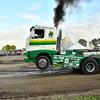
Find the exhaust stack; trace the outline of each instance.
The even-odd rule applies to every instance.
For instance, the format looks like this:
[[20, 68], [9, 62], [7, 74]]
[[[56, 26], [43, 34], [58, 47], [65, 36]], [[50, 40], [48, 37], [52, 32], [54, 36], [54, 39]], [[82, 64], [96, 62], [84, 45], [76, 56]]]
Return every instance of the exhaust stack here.
[[60, 47], [62, 36], [62, 30], [60, 28], [59, 33], [57, 39], [57, 44], [56, 48], [57, 50], [57, 54], [60, 53]]

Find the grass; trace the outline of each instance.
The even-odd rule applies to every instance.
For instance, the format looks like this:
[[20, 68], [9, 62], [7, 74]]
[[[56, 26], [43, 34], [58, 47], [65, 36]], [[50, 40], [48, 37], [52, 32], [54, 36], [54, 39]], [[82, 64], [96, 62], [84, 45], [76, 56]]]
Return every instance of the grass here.
[[4, 57], [0, 57], [0, 60], [13, 60], [18, 59], [22, 59], [26, 58], [22, 56], [23, 57], [19, 56], [20, 57], [13, 56], [15, 57], [11, 56], [7, 56], [7, 58], [5, 55]]
[[61, 99], [60, 98], [58, 99], [50, 99], [53, 100], [100, 100], [100, 95], [84, 95], [86, 96], [82, 96], [73, 98], [67, 99], [68, 98], [64, 99], [65, 98]]

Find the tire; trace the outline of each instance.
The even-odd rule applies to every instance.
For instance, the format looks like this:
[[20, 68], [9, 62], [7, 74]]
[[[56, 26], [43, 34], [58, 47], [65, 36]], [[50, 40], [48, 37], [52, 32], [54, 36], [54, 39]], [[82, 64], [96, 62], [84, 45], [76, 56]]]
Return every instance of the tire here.
[[48, 68], [50, 64], [50, 61], [48, 57], [44, 56], [39, 56], [36, 60], [36, 67], [42, 70], [44, 70]]
[[88, 59], [85, 59], [81, 65], [80, 71], [84, 74], [87, 75], [91, 75], [96, 73], [98, 69], [98, 64], [96, 60], [91, 58], [86, 58]]

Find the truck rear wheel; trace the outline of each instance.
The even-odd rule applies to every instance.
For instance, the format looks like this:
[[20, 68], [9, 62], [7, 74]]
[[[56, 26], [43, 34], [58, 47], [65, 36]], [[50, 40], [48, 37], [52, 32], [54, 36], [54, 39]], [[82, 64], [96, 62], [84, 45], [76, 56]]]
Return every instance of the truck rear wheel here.
[[91, 75], [96, 73], [98, 69], [98, 64], [96, 60], [91, 58], [87, 58], [89, 59], [85, 59], [81, 65], [81, 68], [80, 69], [83, 74], [87, 75]]
[[40, 70], [44, 70], [48, 68], [50, 64], [50, 61], [48, 57], [44, 56], [39, 56], [36, 60], [36, 64], [37, 68], [42, 69]]

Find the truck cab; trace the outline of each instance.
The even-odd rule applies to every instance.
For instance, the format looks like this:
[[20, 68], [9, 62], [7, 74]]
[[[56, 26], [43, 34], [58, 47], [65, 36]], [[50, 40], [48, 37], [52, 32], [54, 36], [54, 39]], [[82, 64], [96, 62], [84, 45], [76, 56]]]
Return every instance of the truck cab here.
[[43, 50], [56, 50], [56, 46], [57, 36], [56, 28], [55, 27], [51, 27], [39, 26], [36, 25], [34, 28], [34, 26], [30, 28], [30, 35], [27, 39], [27, 43], [26, 50], [28, 51]]
[[30, 29], [30, 34], [28, 38], [26, 40], [26, 53], [25, 62], [31, 62], [36, 63], [36, 66], [40, 69], [46, 69], [51, 63], [52, 65], [52, 60], [51, 60], [53, 55], [56, 54], [57, 47], [56, 43], [57, 45], [57, 29], [54, 27], [50, 27], [42, 26], [34, 25], [36, 26], [32, 26]]

